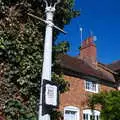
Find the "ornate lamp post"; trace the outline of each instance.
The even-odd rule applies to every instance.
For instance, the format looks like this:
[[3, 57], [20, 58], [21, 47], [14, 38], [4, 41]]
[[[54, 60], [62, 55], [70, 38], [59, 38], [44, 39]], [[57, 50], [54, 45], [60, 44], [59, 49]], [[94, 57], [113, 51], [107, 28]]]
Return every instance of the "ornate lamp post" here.
[[[55, 106], [57, 104], [54, 99], [54, 98], [57, 99], [53, 94], [53, 98], [51, 99], [51, 93], [54, 93], [55, 93], [56, 96], [56, 88], [57, 87], [53, 87], [50, 82], [51, 80], [51, 73], [52, 57], [52, 39], [53, 27], [62, 32], [65, 34], [67, 33], [65, 32], [53, 23], [53, 19], [55, 11], [55, 8], [58, 3], [60, 3], [60, 0], [42, 0], [45, 2], [46, 6], [45, 10], [46, 16], [46, 20], [44, 20], [32, 14], [28, 13], [28, 15], [45, 23], [46, 25], [45, 39], [44, 46], [44, 56], [42, 72], [42, 77], [41, 81], [40, 94], [39, 107], [38, 120], [50, 120], [50, 115], [48, 114], [42, 115], [44, 114], [42, 114], [44, 110], [43, 109], [43, 95], [46, 95], [45, 91], [43, 89], [43, 85], [45, 80], [49, 81], [50, 84], [48, 85], [46, 89], [48, 89], [49, 93], [51, 91], [53, 92], [50, 93], [50, 100], [49, 98], [49, 94], [48, 97], [46, 97], [48, 101], [48, 104], [51, 105]], [[49, 88], [50, 86], [50, 90]], [[51, 89], [52, 87], [52, 90]]]
[[38, 120], [50, 120], [50, 115], [48, 114], [42, 115], [43, 107], [43, 102], [42, 104], [43, 98], [43, 81], [46, 80], [51, 81], [51, 73], [52, 57], [52, 37], [53, 27], [54, 27], [59, 30], [63, 32], [65, 32], [59, 28], [60, 27], [55, 26], [53, 22], [53, 18], [55, 10], [56, 5], [61, 1], [59, 0], [44, 0], [45, 4], [46, 2], [46, 7], [45, 11], [46, 15], [46, 20], [42, 20], [41, 18], [41, 20], [46, 23], [45, 41], [44, 48], [44, 58], [43, 62], [42, 77], [41, 83], [40, 96], [39, 107]]

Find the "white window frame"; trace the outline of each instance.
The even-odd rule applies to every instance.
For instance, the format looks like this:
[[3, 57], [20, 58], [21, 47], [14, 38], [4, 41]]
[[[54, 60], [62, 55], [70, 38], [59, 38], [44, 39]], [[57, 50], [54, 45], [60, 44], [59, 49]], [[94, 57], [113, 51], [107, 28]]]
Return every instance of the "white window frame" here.
[[80, 120], [80, 109], [77, 107], [71, 106], [68, 106], [64, 107], [64, 120], [65, 120], [66, 116], [66, 111], [70, 111], [75, 112], [76, 116], [76, 120]]
[[[90, 116], [92, 115], [101, 117], [100, 116], [100, 111], [96, 110], [93, 110], [93, 111], [90, 109], [85, 109], [87, 110], [83, 110], [83, 115], [86, 114], [88, 115], [88, 120], [90, 120]], [[84, 118], [82, 119], [84, 120]], [[94, 119], [96, 120], [96, 118]], [[100, 120], [100, 118], [98, 119]]]
[[[85, 90], [89, 92], [98, 93], [99, 91], [99, 86], [97, 82], [96, 81], [92, 81], [88, 79], [86, 80], [85, 81]], [[87, 88], [87, 82], [92, 85], [93, 85], [94, 82], [94, 84], [96, 89], [94, 91], [94, 88], [89, 88], [91, 89]]]

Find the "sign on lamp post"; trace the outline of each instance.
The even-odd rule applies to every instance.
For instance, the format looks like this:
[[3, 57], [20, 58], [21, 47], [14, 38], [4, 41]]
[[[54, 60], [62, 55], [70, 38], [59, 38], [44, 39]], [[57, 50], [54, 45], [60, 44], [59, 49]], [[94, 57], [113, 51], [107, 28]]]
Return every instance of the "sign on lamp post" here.
[[46, 80], [43, 80], [43, 92], [44, 90], [43, 99], [43, 105], [51, 108], [55, 108], [58, 107], [59, 103], [59, 88], [58, 87], [54, 82]]

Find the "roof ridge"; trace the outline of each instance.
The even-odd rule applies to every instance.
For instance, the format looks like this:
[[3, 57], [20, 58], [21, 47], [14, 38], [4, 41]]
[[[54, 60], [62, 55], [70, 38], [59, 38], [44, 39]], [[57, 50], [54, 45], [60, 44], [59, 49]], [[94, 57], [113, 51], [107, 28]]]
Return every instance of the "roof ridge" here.
[[116, 72], [104, 65], [100, 63], [98, 63], [99, 66], [108, 71], [112, 73], [117, 74], [117, 72]]
[[61, 59], [60, 65], [61, 63], [61, 67], [63, 67], [67, 69], [74, 70], [72, 71], [77, 72], [91, 76], [94, 76], [100, 79], [102, 79], [113, 82], [115, 81], [115, 79], [113, 75], [113, 71], [109, 69], [103, 65], [100, 66], [102, 67], [98, 67], [104, 69], [105, 71], [109, 71], [109, 74], [112, 74], [108, 76], [109, 75], [104, 72], [102, 71], [98, 71], [100, 70], [93, 68], [95, 67], [91, 67], [91, 65], [83, 60], [79, 58], [70, 56], [65, 54], [63, 56], [62, 55], [60, 59]]

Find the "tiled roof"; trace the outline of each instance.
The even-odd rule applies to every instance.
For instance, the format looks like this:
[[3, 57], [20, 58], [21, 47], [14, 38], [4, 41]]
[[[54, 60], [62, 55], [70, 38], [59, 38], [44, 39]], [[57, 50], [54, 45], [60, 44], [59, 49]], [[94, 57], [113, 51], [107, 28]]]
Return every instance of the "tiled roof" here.
[[120, 71], [120, 60], [115, 62], [114, 62], [111, 64], [107, 65], [109, 68], [115, 71]]
[[58, 58], [60, 58], [60, 65], [63, 69], [64, 68], [71, 70], [75, 72], [84, 74], [89, 76], [93, 76], [103, 80], [114, 82], [115, 82], [115, 80], [113, 74], [109, 72], [101, 67], [94, 67], [90, 65], [84, 61], [78, 58], [69, 56], [67, 55], [62, 55]]

